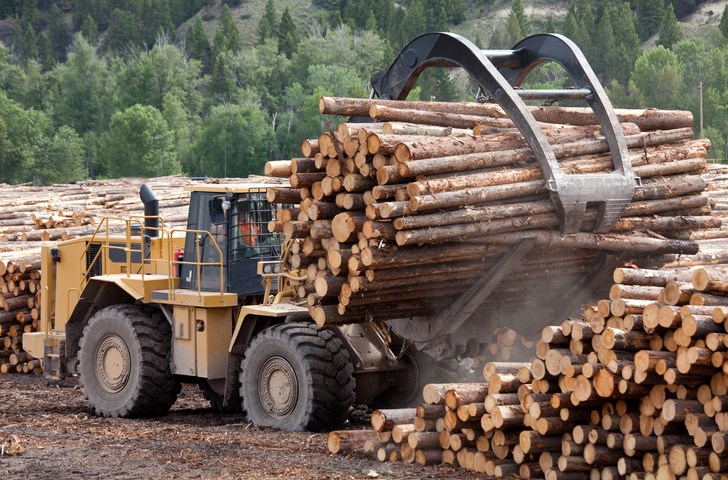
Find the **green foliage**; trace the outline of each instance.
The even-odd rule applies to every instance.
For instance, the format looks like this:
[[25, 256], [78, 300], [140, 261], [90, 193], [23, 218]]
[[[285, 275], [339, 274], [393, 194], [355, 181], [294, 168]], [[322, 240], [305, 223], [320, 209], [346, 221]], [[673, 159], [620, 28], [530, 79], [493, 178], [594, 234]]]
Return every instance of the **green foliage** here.
[[22, 59], [27, 61], [37, 59], [38, 55], [37, 44], [37, 40], [34, 28], [29, 22], [24, 29], [20, 32], [20, 39], [19, 52]]
[[108, 131], [103, 134], [101, 140], [101, 156], [105, 159], [108, 174], [113, 177], [127, 176], [142, 177], [162, 176], [180, 173], [181, 169], [174, 150], [174, 135], [160, 111], [151, 106], [137, 104], [125, 110], [116, 112], [111, 119]]
[[49, 71], [55, 66], [56, 60], [51, 43], [46, 32], [42, 32], [37, 39], [37, 60], [42, 66], [44, 71]]
[[77, 34], [71, 51], [65, 64], [60, 65], [52, 72], [55, 79], [55, 89], [51, 93], [51, 102], [54, 106], [53, 114], [55, 125], [68, 125], [81, 135], [95, 131], [103, 131], [108, 123], [112, 108], [112, 99], [111, 90], [112, 82], [111, 73], [105, 60], [99, 57], [97, 49], [93, 46], [81, 35]]
[[278, 50], [289, 58], [294, 54], [300, 41], [296, 32], [297, 28], [288, 8], [286, 7], [281, 17], [277, 30], [278, 46]]
[[671, 48], [676, 43], [681, 40], [683, 35], [674, 12], [673, 6], [671, 3], [665, 11], [658, 34], [658, 44], [667, 48]]
[[237, 52], [241, 50], [243, 46], [239, 30], [233, 18], [229, 8], [226, 4], [222, 10], [219, 19], [219, 23], [214, 36], [214, 48], [213, 53], [215, 59], [220, 52], [230, 51]]
[[514, 16], [519, 29], [522, 36], [519, 40], [526, 36], [530, 33], [530, 23], [525, 12], [523, 5], [522, 0], [514, 0], [511, 5], [511, 10], [509, 14]]
[[270, 142], [273, 137], [272, 128], [263, 111], [255, 105], [249, 102], [238, 104], [219, 105], [213, 108], [209, 116], [202, 126], [193, 148], [194, 155], [199, 161], [199, 169], [189, 173], [223, 177], [243, 177], [252, 174], [262, 174], [265, 162], [269, 157]]
[[277, 45], [273, 40], [252, 48], [244, 49], [231, 59], [232, 77], [236, 87], [244, 87], [247, 91], [255, 93], [257, 100], [265, 111], [274, 117], [281, 110], [285, 90], [289, 83], [291, 62], [284, 54], [278, 51]]
[[61, 62], [65, 61], [68, 47], [71, 41], [71, 37], [61, 11], [55, 3], [50, 10], [48, 29], [48, 39], [53, 51], [55, 61]]
[[684, 90], [681, 67], [675, 54], [662, 46], [658, 46], [643, 53], [636, 61], [632, 79], [644, 100], [645, 106], [659, 105], [666, 109], [677, 109], [682, 102]]
[[205, 72], [209, 71], [211, 59], [211, 48], [209, 40], [205, 32], [200, 15], [197, 15], [193, 24], [187, 32], [184, 40], [186, 51], [190, 58], [199, 60], [202, 64]]
[[727, 4], [724, 8], [719, 26], [719, 29], [722, 34], [725, 38], [728, 38], [728, 6]]
[[86, 179], [88, 175], [85, 165], [85, 149], [83, 139], [72, 129], [65, 125], [60, 127], [50, 140], [44, 155], [40, 157], [35, 170], [35, 179], [45, 185], [57, 183], [64, 183]]
[[368, 89], [368, 79], [373, 72], [385, 67], [391, 62], [394, 55], [389, 49], [383, 39], [371, 32], [363, 31], [354, 33], [347, 25], [338, 28], [329, 30], [324, 36], [313, 35], [302, 40], [296, 53], [291, 59], [291, 68], [289, 72], [289, 78], [305, 83], [308, 77], [309, 67], [313, 65], [322, 65], [334, 68], [339, 67], [344, 67], [355, 73], [358, 77], [362, 90]]
[[184, 55], [176, 45], [162, 42], [156, 44], [152, 50], [133, 53], [117, 73], [120, 84], [126, 87], [120, 92], [118, 103], [123, 109], [135, 104], [150, 105], [162, 110], [165, 95], [171, 92], [180, 98], [191, 112], [197, 113], [201, 107], [201, 97], [196, 88], [200, 73], [200, 67], [198, 61], [187, 61]]
[[147, 46], [150, 47], [155, 44], [156, 40], [159, 35], [168, 35], [174, 28], [170, 11], [168, 0], [144, 0], [141, 17], [142, 22], [141, 33], [142, 39]]
[[110, 21], [104, 42], [104, 50], [117, 52], [142, 45], [142, 33], [140, 28], [141, 22], [139, 17], [135, 12], [122, 10], [118, 9], [114, 9], [111, 13]]
[[638, 29], [641, 40], [646, 40], [658, 31], [663, 19], [665, 11], [664, 0], [636, 0], [636, 6]]
[[[260, 173], [265, 160], [298, 156], [302, 138], [314, 138], [343, 119], [318, 114], [319, 95], [368, 97], [370, 74], [388, 66], [403, 46], [422, 33], [435, 30], [446, 31], [465, 19], [465, 0], [314, 0], [313, 7], [327, 9], [302, 29], [301, 20], [292, 16], [300, 5], [257, 0], [266, 7], [258, 32], [247, 8], [235, 13], [249, 28], [242, 37], [230, 8], [244, 3], [240, 0], [78, 0], [62, 5], [57, 1], [0, 0], [0, 18], [9, 17], [6, 28], [12, 28], [12, 51], [0, 44], [0, 181], [62, 182], [91, 176], [152, 175], [181, 170], [196, 175], [244, 175], [249, 172]], [[508, 49], [529, 33], [560, 30], [583, 50], [616, 107], [688, 108], [698, 120], [698, 85], [702, 82], [706, 135], [722, 150], [728, 130], [728, 15], [721, 19], [721, 27], [698, 38], [678, 40], [675, 15], [686, 15], [695, 3], [672, 0], [571, 0], [565, 22], [554, 25], [554, 18], [526, 18], [523, 0], [508, 2], [479, 0], [466, 4], [479, 15], [490, 15], [490, 7], [510, 7], [510, 15], [493, 29], [476, 31], [475, 44]], [[447, 69], [426, 69], [410, 93], [410, 99], [460, 100], [474, 97], [479, 87], [472, 81], [450, 76]], [[534, 69], [524, 86], [531, 88], [567, 88], [574, 83], [555, 62]], [[651, 28], [664, 48], [640, 52], [640, 36]], [[215, 34], [211, 40], [202, 21], [210, 22]], [[70, 32], [76, 32], [67, 59]], [[169, 42], [178, 37], [185, 47]], [[177, 33], [174, 29], [191, 18]], [[636, 10], [637, 26], [630, 5]]]
[[191, 153], [193, 141], [194, 133], [199, 124], [199, 116], [189, 111], [184, 102], [175, 92], [169, 92], [164, 95], [162, 114], [168, 126], [173, 133], [175, 153], [181, 165], [182, 171], [191, 171], [194, 167], [195, 160]]
[[33, 180], [33, 175], [37, 170], [38, 159], [47, 154], [46, 148], [51, 127], [50, 121], [45, 114], [33, 109], [25, 109], [20, 105], [7, 97], [4, 93], [0, 92], [0, 147], [0, 182], [9, 183], [18, 183]]
[[263, 43], [268, 39], [277, 38], [278, 34], [277, 29], [277, 16], [273, 0], [268, 0], [266, 4], [264, 13], [259, 22], [258, 27], [258, 42]]
[[99, 34], [98, 27], [93, 19], [89, 14], [84, 22], [80, 30], [80, 32], [86, 39], [89, 43], [93, 45], [97, 45], [99, 40]]

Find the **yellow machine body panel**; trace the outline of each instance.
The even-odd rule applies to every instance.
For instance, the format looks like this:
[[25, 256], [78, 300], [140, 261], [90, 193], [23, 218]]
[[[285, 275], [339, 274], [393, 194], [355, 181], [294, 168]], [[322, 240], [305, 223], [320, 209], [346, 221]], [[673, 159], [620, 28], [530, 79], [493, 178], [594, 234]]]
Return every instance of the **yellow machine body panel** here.
[[173, 309], [174, 366], [176, 374], [211, 379], [224, 379], [226, 375], [228, 347], [231, 341], [233, 333], [231, 326], [232, 312], [232, 307], [218, 308], [199, 308], [180, 305], [175, 305]]

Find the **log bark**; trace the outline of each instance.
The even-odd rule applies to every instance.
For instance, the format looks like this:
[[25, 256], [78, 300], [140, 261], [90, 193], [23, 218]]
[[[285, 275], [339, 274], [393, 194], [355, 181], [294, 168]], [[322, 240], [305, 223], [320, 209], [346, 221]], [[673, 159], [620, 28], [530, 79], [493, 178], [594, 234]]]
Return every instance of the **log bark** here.
[[[319, 101], [319, 113], [345, 116], [368, 115], [371, 105], [379, 105], [397, 108], [408, 108], [439, 112], [444, 112], [504, 118], [508, 116], [499, 105], [492, 104], [470, 103], [432, 102], [420, 102], [374, 99], [370, 100], [333, 97], [321, 97]], [[692, 128], [693, 122], [692, 114], [687, 111], [675, 111], [651, 109], [615, 109], [620, 121], [627, 121], [637, 124], [641, 130], [667, 130], [673, 128], [688, 127]], [[547, 106], [549, 107], [528, 107], [536, 120], [556, 124], [591, 125], [599, 123], [590, 108]]]

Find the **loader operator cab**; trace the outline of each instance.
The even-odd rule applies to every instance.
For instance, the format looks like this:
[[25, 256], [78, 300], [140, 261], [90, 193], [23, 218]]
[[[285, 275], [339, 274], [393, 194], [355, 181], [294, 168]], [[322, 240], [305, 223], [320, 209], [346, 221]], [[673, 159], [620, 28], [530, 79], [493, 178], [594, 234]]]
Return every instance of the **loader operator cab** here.
[[[180, 270], [180, 287], [186, 289], [200, 289], [204, 291], [218, 291], [221, 287], [221, 274], [223, 289], [229, 293], [237, 293], [241, 298], [264, 293], [261, 278], [257, 273], [257, 263], [262, 260], [276, 260], [280, 257], [282, 235], [268, 232], [268, 224], [274, 217], [274, 208], [266, 199], [266, 187], [229, 187], [225, 190], [222, 186], [207, 185], [191, 191], [189, 214], [183, 261]], [[198, 260], [202, 266], [190, 264]], [[222, 272], [217, 264], [222, 261]], [[200, 268], [199, 280], [196, 268]]]

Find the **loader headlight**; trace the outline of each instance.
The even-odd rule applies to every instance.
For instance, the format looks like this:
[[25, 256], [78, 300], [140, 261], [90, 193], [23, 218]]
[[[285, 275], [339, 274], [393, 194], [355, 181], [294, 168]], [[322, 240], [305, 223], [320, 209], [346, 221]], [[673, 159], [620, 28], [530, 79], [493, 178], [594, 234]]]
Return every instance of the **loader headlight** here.
[[275, 274], [279, 274], [281, 271], [281, 262], [261, 262], [260, 269], [261, 274], [269, 274], [267, 275]]

